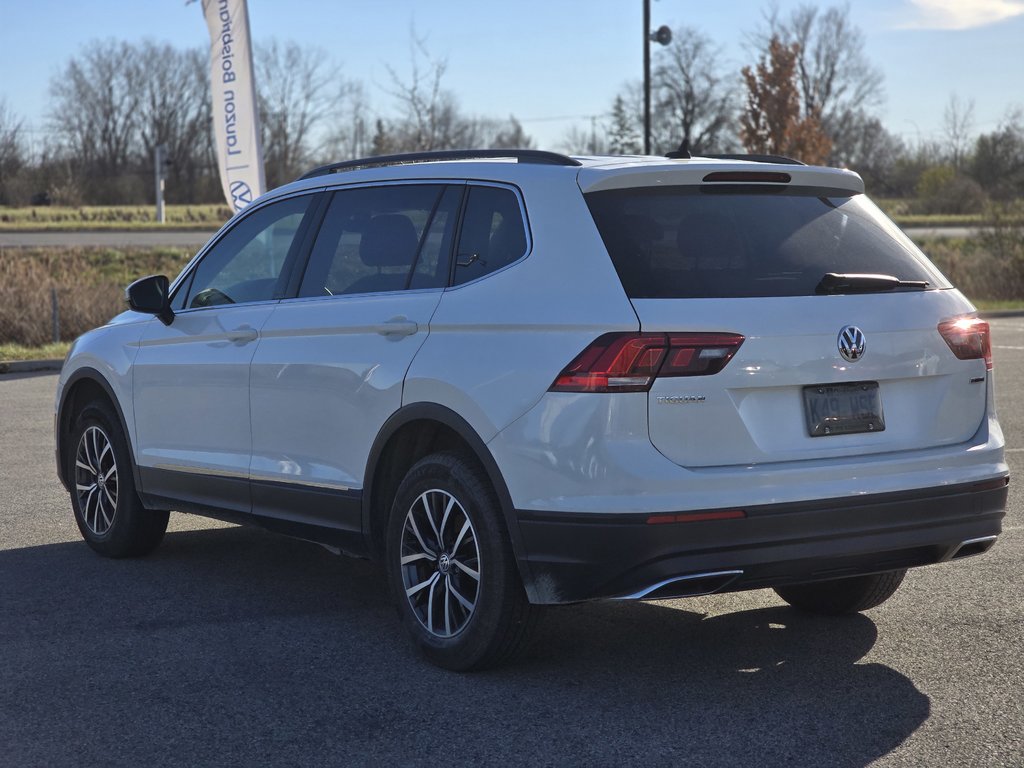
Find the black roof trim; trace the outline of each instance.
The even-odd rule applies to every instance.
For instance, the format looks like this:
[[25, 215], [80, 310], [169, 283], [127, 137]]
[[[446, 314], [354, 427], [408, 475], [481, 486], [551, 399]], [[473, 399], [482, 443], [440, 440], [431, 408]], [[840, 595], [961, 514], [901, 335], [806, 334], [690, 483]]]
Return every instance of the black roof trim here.
[[792, 165], [807, 165], [799, 160], [779, 155], [763, 154], [741, 154], [702, 154], [698, 156], [710, 159], [735, 160], [744, 160], [754, 162], [773, 164]]
[[514, 159], [521, 163], [527, 163], [566, 166], [582, 166], [579, 161], [565, 155], [541, 150], [517, 149], [474, 149], [469, 150], [442, 150], [377, 156], [334, 163], [315, 168], [302, 176], [299, 180], [307, 179], [342, 171], [366, 168], [417, 163], [458, 160], [491, 159]]

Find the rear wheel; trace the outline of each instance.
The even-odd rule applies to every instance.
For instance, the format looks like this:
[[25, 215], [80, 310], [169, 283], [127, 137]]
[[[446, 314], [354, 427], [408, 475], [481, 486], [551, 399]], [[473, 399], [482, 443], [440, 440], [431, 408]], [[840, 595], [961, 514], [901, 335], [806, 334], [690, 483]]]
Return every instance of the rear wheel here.
[[435, 665], [458, 671], [478, 670], [507, 661], [522, 646], [535, 615], [522, 586], [498, 502], [484, 472], [475, 463], [458, 454], [440, 453], [425, 457], [411, 468], [397, 491], [388, 524], [386, 558], [388, 577], [404, 624], [418, 650]]
[[169, 514], [165, 511], [152, 511], [144, 508], [136, 492], [129, 450], [118, 420], [106, 403], [97, 401], [86, 406], [77, 418], [72, 434], [69, 476], [72, 480], [71, 497], [76, 522], [83, 537], [92, 549], [107, 557], [130, 557], [148, 554], [159, 544], [166, 530]]
[[775, 592], [789, 604], [801, 610], [812, 613], [836, 615], [860, 612], [880, 605], [894, 594], [902, 582], [906, 573], [905, 569], [876, 574], [844, 578], [826, 581], [775, 588]]

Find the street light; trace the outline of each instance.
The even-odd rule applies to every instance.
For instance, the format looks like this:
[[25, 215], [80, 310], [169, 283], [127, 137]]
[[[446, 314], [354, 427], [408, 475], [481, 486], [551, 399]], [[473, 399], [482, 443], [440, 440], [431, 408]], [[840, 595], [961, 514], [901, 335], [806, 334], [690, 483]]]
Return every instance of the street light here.
[[650, 0], [644, 0], [643, 9], [643, 46], [644, 68], [644, 154], [650, 154], [651, 150], [650, 142], [651, 128], [651, 95], [650, 72], [650, 42], [654, 41], [665, 47], [671, 42], [672, 36], [671, 29], [667, 26], [663, 25], [653, 32], [650, 28]]

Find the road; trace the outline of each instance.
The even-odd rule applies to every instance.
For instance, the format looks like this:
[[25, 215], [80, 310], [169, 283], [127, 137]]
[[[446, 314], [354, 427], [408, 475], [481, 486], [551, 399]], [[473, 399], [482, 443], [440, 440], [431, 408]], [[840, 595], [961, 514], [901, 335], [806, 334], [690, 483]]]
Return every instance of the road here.
[[[52, 409], [54, 375], [0, 376], [0, 706], [0, 766], [402, 765], [943, 766], [1021, 766], [1024, 762], [1024, 612], [1020, 576], [1024, 553], [1024, 499], [1019, 481], [1012, 484], [1010, 508], [1001, 541], [986, 556], [913, 571], [893, 600], [863, 615], [835, 619], [807, 618], [789, 610], [769, 591], [653, 603], [601, 603], [548, 610], [530, 652], [514, 667], [473, 675], [455, 675], [425, 665], [406, 646], [377, 565], [331, 555], [315, 545], [178, 514], [162, 547], [148, 559], [117, 561], [99, 559], [81, 542], [52, 466]], [[993, 321], [998, 402], [1017, 479], [1024, 454], [1024, 319]]]
[[[108, 247], [184, 247], [197, 249], [205, 244], [215, 232], [204, 232], [167, 230], [134, 232], [119, 231], [99, 232], [95, 231], [81, 232], [0, 232], [0, 247], [69, 247], [95, 246]], [[975, 236], [980, 229], [964, 227], [929, 227], [925, 228], [908, 228], [904, 230], [912, 239], [929, 238], [963, 238]]]

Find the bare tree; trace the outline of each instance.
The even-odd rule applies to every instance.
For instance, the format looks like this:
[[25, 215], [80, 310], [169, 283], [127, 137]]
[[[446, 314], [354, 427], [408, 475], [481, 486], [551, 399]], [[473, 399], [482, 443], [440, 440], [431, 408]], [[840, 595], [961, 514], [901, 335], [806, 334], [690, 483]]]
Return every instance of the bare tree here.
[[1007, 200], [1024, 196], [1024, 112], [1018, 107], [1009, 111], [994, 131], [977, 136], [971, 166], [971, 175], [995, 199]]
[[458, 111], [455, 97], [441, 87], [447, 68], [447, 59], [432, 57], [423, 40], [412, 28], [410, 32], [410, 71], [408, 80], [403, 80], [393, 68], [388, 66], [391, 83], [388, 93], [398, 101], [400, 117], [392, 123], [393, 140], [402, 151], [423, 151], [468, 146], [472, 137], [466, 135], [468, 126], [458, 119]]
[[869, 191], [874, 194], [888, 197], [899, 196], [901, 191], [897, 186], [896, 172], [898, 164], [906, 158], [907, 148], [901, 139], [888, 132], [878, 118], [862, 118], [850, 127], [848, 133], [847, 166], [862, 176]]
[[733, 128], [736, 111], [736, 93], [722, 65], [721, 47], [714, 45], [709, 37], [694, 28], [682, 27], [674, 32], [672, 44], [656, 52], [657, 60], [652, 79], [656, 108], [653, 129], [655, 151], [662, 152], [677, 149], [682, 143], [696, 151], [726, 150], [734, 143]]
[[374, 146], [386, 147], [391, 151], [424, 151], [461, 148], [492, 147], [498, 148], [529, 147], [533, 142], [513, 115], [506, 121], [491, 118], [467, 116], [460, 111], [456, 97], [442, 86], [447, 69], [447, 59], [431, 56], [423, 38], [417, 36], [414, 28], [410, 33], [410, 71], [408, 79], [403, 79], [392, 66], [387, 67], [392, 85], [386, 90], [398, 103], [400, 116], [386, 124], [379, 121]]
[[486, 120], [487, 126], [494, 134], [485, 140], [483, 146], [501, 149], [519, 148], [528, 149], [533, 146], [533, 140], [524, 130], [518, 119], [511, 114], [506, 121], [494, 120]]
[[88, 178], [98, 202], [119, 202], [125, 193], [124, 174], [128, 171], [137, 137], [140, 92], [138, 78], [140, 69], [134, 65], [134, 49], [129, 43], [112, 41], [92, 42], [77, 56], [72, 58], [61, 72], [51, 80], [50, 88], [53, 106], [50, 116], [50, 122], [82, 175]]
[[566, 133], [560, 147], [569, 154], [594, 155], [602, 155], [610, 151], [604, 131], [598, 131], [598, 116], [592, 116], [589, 128], [585, 128], [578, 125], [571, 126]]
[[363, 157], [373, 153], [374, 131], [375, 125], [371, 115], [368, 98], [362, 83], [351, 82], [343, 95], [339, 113], [333, 121], [334, 131], [330, 134], [327, 144], [327, 157], [323, 158], [327, 162], [349, 158]]
[[960, 171], [963, 167], [966, 154], [970, 144], [974, 121], [974, 102], [971, 98], [964, 103], [955, 93], [950, 96], [944, 111], [943, 127], [950, 158], [954, 169]]
[[273, 41], [257, 48], [256, 73], [265, 167], [268, 186], [272, 187], [291, 180], [314, 164], [314, 157], [321, 154], [327, 139], [320, 127], [336, 118], [351, 87], [347, 80], [338, 76], [336, 66], [330, 63], [324, 51], [307, 47], [294, 42], [280, 43]]
[[23, 121], [19, 118], [8, 107], [5, 99], [0, 99], [0, 205], [10, 205], [12, 201], [11, 182], [21, 169], [25, 161], [25, 149], [22, 137]]
[[766, 28], [755, 34], [754, 40], [762, 55], [767, 52], [771, 38], [776, 37], [785, 45], [798, 44], [797, 72], [802, 114], [817, 115], [832, 142], [832, 162], [845, 162], [855, 140], [857, 118], [867, 118], [882, 101], [882, 74], [869, 61], [864, 52], [864, 34], [851, 20], [849, 5], [836, 6], [823, 10], [812, 5], [801, 5], [783, 19], [777, 6], [772, 7], [766, 18]]
[[139, 91], [138, 125], [143, 172], [153, 166], [156, 146], [163, 145], [170, 164], [167, 170], [169, 201], [185, 201], [195, 199], [204, 178], [210, 176], [214, 162], [214, 149], [210, 127], [211, 115], [208, 80], [208, 60], [202, 50], [178, 50], [168, 45], [145, 41], [137, 46], [134, 55]]

